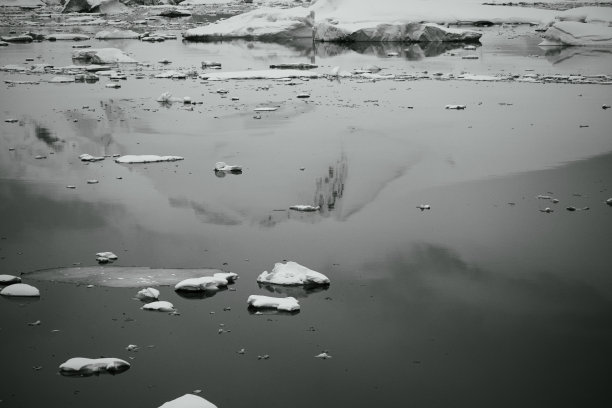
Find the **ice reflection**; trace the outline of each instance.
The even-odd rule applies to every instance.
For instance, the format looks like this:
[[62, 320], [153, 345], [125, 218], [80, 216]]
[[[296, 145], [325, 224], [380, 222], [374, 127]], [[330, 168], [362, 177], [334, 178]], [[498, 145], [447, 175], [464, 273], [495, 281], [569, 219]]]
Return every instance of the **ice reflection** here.
[[391, 53], [396, 53], [400, 57], [412, 61], [421, 60], [428, 57], [435, 57], [452, 50], [464, 48], [463, 47], [469, 43], [453, 42], [435, 42], [416, 44], [388, 42], [355, 42], [351, 43], [315, 43], [314, 47], [316, 56], [327, 58], [353, 52], [360, 54], [375, 56], [381, 58], [385, 58]]
[[585, 64], [584, 58], [593, 58], [597, 59], [603, 57], [610, 57], [612, 54], [612, 47], [598, 46], [556, 46], [552, 47], [544, 47], [546, 60], [554, 65], [566, 62], [572, 59], [580, 59], [581, 64]]
[[312, 294], [325, 291], [329, 289], [329, 285], [305, 286], [293, 286], [277, 285], [266, 283], [258, 283], [259, 288], [264, 289], [274, 294], [278, 294], [290, 297], [299, 298], [305, 298]]
[[34, 133], [37, 139], [42, 141], [55, 151], [59, 151], [63, 150], [63, 144], [61, 144], [62, 140], [54, 135], [52, 131], [48, 128], [41, 125], [35, 122], [33, 122], [34, 129]]
[[190, 291], [176, 291], [175, 293], [181, 297], [185, 299], [194, 300], [200, 300], [209, 298], [215, 296], [219, 292], [227, 291], [229, 289], [226, 287], [219, 287], [219, 290]]

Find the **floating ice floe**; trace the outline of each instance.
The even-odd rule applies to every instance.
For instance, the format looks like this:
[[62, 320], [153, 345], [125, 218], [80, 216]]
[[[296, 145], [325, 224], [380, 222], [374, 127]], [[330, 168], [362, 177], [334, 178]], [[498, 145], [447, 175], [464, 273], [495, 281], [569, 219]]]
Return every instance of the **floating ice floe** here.
[[76, 357], [68, 360], [59, 366], [60, 372], [62, 375], [69, 376], [88, 376], [106, 373], [113, 374], [118, 374], [130, 369], [130, 364], [123, 360], [116, 358], [101, 358], [95, 359]]
[[320, 206], [304, 205], [299, 204], [301, 205], [293, 205], [289, 207], [292, 210], [303, 212], [315, 212], [320, 210]]
[[5, 274], [0, 274], [0, 285], [10, 285], [14, 284], [19, 283], [21, 282], [21, 278], [17, 276]]
[[575, 45], [612, 45], [612, 8], [608, 7], [577, 7], [560, 13], [543, 34], [544, 41], [538, 45], [542, 46]]
[[139, 347], [136, 345], [131, 344], [126, 347], [126, 349], [127, 351], [132, 352], [138, 351]]
[[214, 169], [216, 173], [217, 171], [221, 172], [242, 173], [242, 166], [236, 165], [229, 165], [224, 162], [217, 162]]
[[281, 285], [329, 285], [330, 281], [328, 277], [320, 273], [310, 269], [295, 262], [290, 261], [286, 263], [275, 263], [274, 267], [271, 272], [265, 271], [258, 276], [257, 282]]
[[[99, 252], [101, 253], [96, 253], [96, 261], [101, 264], [105, 264], [111, 262], [112, 262], [118, 259], [117, 255], [111, 252]], [[89, 179], [88, 184], [94, 184], [90, 182], [94, 181], [95, 180], [90, 180]]]
[[317, 78], [321, 76], [321, 74], [315, 72], [302, 70], [287, 70], [270, 69], [266, 70], [252, 70], [231, 72], [201, 73], [198, 78], [212, 81], [217, 80], [256, 79], [271, 79], [294, 78]]
[[175, 291], [181, 291], [197, 292], [202, 291], [217, 291], [221, 287], [227, 286], [229, 283], [233, 283], [237, 279], [238, 275], [232, 272], [219, 272], [221, 273], [216, 273], [212, 276], [205, 276], [197, 278], [192, 278], [181, 281], [175, 285]]
[[177, 161], [184, 160], [184, 158], [180, 156], [168, 156], [146, 155], [126, 155], [116, 158], [115, 161], [116, 163], [129, 164], [144, 163], [167, 162], [172, 162]]
[[466, 105], [462, 105], [450, 104], [445, 106], [445, 109], [458, 110], [462, 110], [466, 109]]
[[81, 154], [79, 157], [80, 160], [84, 162], [95, 162], [104, 160], [106, 158], [99, 156], [93, 156], [89, 154]]
[[103, 64], [126, 63], [137, 63], [137, 61], [120, 50], [116, 48], [101, 48], [99, 49], [80, 49], [73, 52], [71, 57], [74, 59], [88, 61], [93, 64]]
[[186, 40], [195, 41], [212, 41], [221, 39], [244, 38], [263, 40], [274, 40], [304, 38], [311, 38], [314, 21], [314, 15], [307, 8], [299, 7], [283, 9], [263, 7], [214, 23], [188, 30], [182, 35]]
[[72, 33], [58, 33], [54, 34], [46, 35], [46, 39], [49, 41], [82, 41], [89, 40], [90, 37], [88, 35]]
[[325, 359], [329, 359], [333, 357], [326, 352], [323, 352], [315, 356], [315, 358]]
[[0, 295], [6, 296], [23, 297], [36, 297], [40, 296], [40, 291], [35, 287], [27, 284], [21, 283], [15, 283], [6, 287], [0, 291]]
[[300, 306], [297, 300], [293, 297], [279, 298], [272, 297], [259, 295], [250, 295], [247, 301], [250, 307], [257, 308], [269, 308], [276, 309], [280, 311], [284, 311], [291, 312], [300, 310]]
[[218, 407], [205, 399], [196, 395], [190, 394], [186, 394], [171, 401], [169, 401], [160, 406], [159, 408], [216, 408]]
[[160, 294], [159, 290], [152, 288], [148, 287], [150, 288], [146, 288], [139, 291], [136, 296], [138, 299], [145, 300], [158, 299], [158, 298]]
[[405, 23], [387, 23], [363, 22], [343, 24], [328, 20], [316, 24], [314, 31], [314, 40], [325, 42], [406, 42], [410, 43], [435, 42], [477, 42], [483, 34], [476, 31], [445, 27], [434, 23], [427, 23], [423, 24], [411, 22]]
[[106, 30], [96, 33], [95, 39], [101, 40], [120, 39], [136, 39], [140, 38], [140, 34], [131, 30], [124, 30], [116, 29], [114, 30]]
[[167, 301], [153, 301], [155, 302], [147, 303], [140, 309], [147, 310], [165, 312], [171, 312], [175, 311], [173, 304]]

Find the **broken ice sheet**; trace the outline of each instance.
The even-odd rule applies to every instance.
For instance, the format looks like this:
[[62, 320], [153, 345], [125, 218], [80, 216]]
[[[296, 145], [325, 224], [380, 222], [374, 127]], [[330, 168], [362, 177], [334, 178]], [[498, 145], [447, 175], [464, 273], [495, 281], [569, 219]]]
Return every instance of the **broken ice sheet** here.
[[92, 284], [105, 287], [133, 287], [164, 286], [174, 285], [182, 280], [224, 272], [217, 269], [170, 269], [166, 268], [154, 269], [147, 267], [92, 266], [90, 267], [75, 267], [46, 269], [30, 272], [23, 274], [29, 279], [43, 281], [70, 283], [82, 285]]

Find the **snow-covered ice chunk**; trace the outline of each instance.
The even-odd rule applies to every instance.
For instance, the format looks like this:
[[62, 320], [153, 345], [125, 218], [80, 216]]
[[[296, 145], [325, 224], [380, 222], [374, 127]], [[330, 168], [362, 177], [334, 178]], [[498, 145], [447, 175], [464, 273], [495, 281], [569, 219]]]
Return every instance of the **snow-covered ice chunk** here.
[[234, 282], [238, 275], [231, 272], [227, 273], [219, 272], [221, 273], [216, 273], [212, 276], [205, 276], [197, 278], [192, 278], [181, 281], [175, 285], [175, 291], [214, 291], [219, 290], [220, 285], [222, 287]]
[[35, 287], [27, 284], [21, 283], [16, 283], [6, 287], [0, 291], [0, 295], [7, 296], [32, 297], [36, 297], [40, 296], [40, 291]]
[[236, 38], [245, 38], [263, 40], [275, 40], [301, 38], [312, 38], [312, 31], [314, 23], [314, 14], [304, 7], [297, 7], [286, 9], [264, 7], [229, 18], [215, 23], [187, 30], [183, 35], [186, 40], [197, 41], [206, 41]]
[[254, 308], [272, 308], [276, 309], [280, 311], [286, 311], [290, 312], [300, 310], [300, 306], [296, 298], [291, 297], [280, 298], [258, 295], [250, 295], [247, 301], [249, 305]]
[[218, 407], [205, 399], [196, 395], [190, 394], [186, 394], [171, 401], [166, 402], [158, 408], [216, 408]]
[[102, 48], [98, 49], [82, 49], [74, 51], [72, 55], [72, 59], [85, 60], [90, 62], [93, 64], [102, 64], [125, 63], [136, 63], [137, 61], [120, 50], [116, 48]]
[[118, 258], [119, 257], [112, 252], [98, 252], [100, 253], [96, 253], [96, 257], [102, 257], [106, 258], [110, 260], [117, 260]]
[[313, 212], [318, 211], [320, 210], [320, 206], [305, 205], [295, 205], [288, 207], [292, 210], [304, 212]]
[[84, 162], [93, 162], [100, 161], [104, 160], [104, 157], [98, 156], [93, 156], [89, 154], [81, 154], [79, 157], [80, 160]]
[[234, 173], [242, 172], [242, 166], [236, 165], [229, 165], [224, 162], [217, 162], [215, 165], [215, 171], [229, 172], [236, 172]]
[[116, 374], [122, 373], [130, 368], [130, 364], [123, 360], [116, 358], [103, 358], [93, 359], [80, 357], [76, 357], [68, 360], [59, 366], [60, 372], [62, 375], [73, 376], [88, 376], [105, 373]]
[[9, 285], [19, 283], [21, 282], [21, 278], [17, 276], [5, 274], [0, 274], [0, 285]]
[[158, 298], [160, 294], [159, 290], [152, 288], [149, 287], [141, 290], [137, 293], [136, 297], [139, 299], [143, 300], [158, 299]]
[[133, 163], [143, 163], [166, 162], [172, 162], [182, 160], [184, 160], [184, 158], [180, 156], [168, 156], [146, 155], [127, 155], [116, 158], [114, 162], [118, 163], [128, 164]]
[[265, 271], [258, 276], [257, 282], [281, 285], [329, 285], [330, 281], [329, 278], [319, 272], [310, 269], [295, 262], [290, 261], [286, 263], [275, 263], [274, 267], [271, 272]]
[[146, 310], [158, 311], [165, 312], [172, 312], [175, 310], [173, 304], [167, 301], [156, 301], [144, 305], [141, 309]]
[[326, 352], [323, 352], [315, 356], [315, 358], [325, 359], [329, 359], [333, 357]]

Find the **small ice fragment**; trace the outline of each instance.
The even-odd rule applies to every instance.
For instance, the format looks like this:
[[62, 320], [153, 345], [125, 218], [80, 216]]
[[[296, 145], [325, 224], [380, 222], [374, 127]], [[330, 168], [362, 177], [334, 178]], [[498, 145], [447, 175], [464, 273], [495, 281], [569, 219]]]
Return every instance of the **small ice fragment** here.
[[467, 45], [463, 47], [465, 50], [476, 50], [476, 46], [472, 45]]
[[555, 198], [554, 197], [551, 201], [553, 202], [551, 203], [559, 203], [559, 200]]
[[270, 356], [266, 354], [264, 355], [258, 355], [258, 360], [263, 360], [261, 359], [266, 360], [270, 358]]
[[116, 89], [121, 88], [121, 85], [117, 83], [108, 83], [104, 86], [107, 88], [111, 88]]
[[218, 89], [216, 92], [219, 94], [225, 94], [229, 93], [229, 91], [225, 89]]
[[552, 197], [548, 195], [539, 195], [538, 194], [537, 199], [550, 200], [552, 199]]
[[325, 359], [329, 359], [333, 357], [326, 352], [323, 352], [315, 356], [315, 358]]
[[17, 123], [18, 121], [18, 119], [10, 118], [9, 119], [5, 119], [5, 122], [8, 123]]
[[610, 206], [612, 206], [612, 198], [608, 198], [606, 201], [606, 204]]
[[86, 288], [92, 288], [95, 286], [91, 284], [89, 285], [87, 285]]
[[314, 212], [320, 210], [320, 206], [304, 205], [294, 205], [289, 207], [292, 210], [304, 212]]
[[92, 180], [87, 180], [87, 184], [98, 184], [99, 182], [99, 181], [95, 179], [90, 179]]
[[141, 309], [146, 310], [158, 311], [165, 312], [174, 312], [175, 310], [173, 304], [167, 301], [154, 301], [156, 302], [149, 303], [143, 306]]
[[242, 166], [236, 165], [229, 165], [224, 162], [216, 162], [214, 171], [229, 172], [235, 173], [242, 172]]
[[100, 252], [95, 254], [98, 257], [104, 257], [110, 260], [117, 260], [118, 258], [118, 256], [111, 252]]
[[608, 104], [604, 104], [603, 106], [602, 104], [602, 109], [607, 110], [605, 109], [610, 109], [611, 107], [612, 106]]
[[140, 348], [136, 345], [131, 344], [126, 347], [126, 350], [130, 352], [134, 352], [138, 350]]
[[219, 62], [211, 61], [204, 61], [200, 64], [203, 69], [211, 67], [217, 67], [219, 68], [223, 65]]
[[279, 108], [277, 107], [258, 107], [253, 110], [256, 112], [266, 112], [275, 111]]
[[466, 109], [466, 105], [454, 105], [450, 104], [452, 105], [447, 105], [446, 104], [445, 109], [459, 110], [463, 110]]
[[297, 95], [297, 98], [305, 99], [306, 98], [310, 98], [310, 94], [306, 93], [301, 93]]
[[42, 159], [46, 159], [47, 157], [44, 155], [36, 155], [34, 158], [38, 160]]
[[239, 350], [238, 349], [237, 353], [243, 355], [244, 355], [246, 351], [245, 348], [243, 348]]
[[183, 98], [183, 103], [186, 104], [191, 104], [192, 102], [192, 101], [191, 97], [187, 96], [186, 96], [184, 97]]
[[576, 208], [572, 206], [568, 206], [567, 208], [566, 206], [566, 210], [572, 212], [576, 211], [577, 210]]
[[29, 323], [27, 324], [30, 326], [37, 326], [41, 324], [41, 322], [42, 321], [38, 320], [37, 321]]
[[21, 278], [13, 275], [1, 274], [0, 275], [0, 285], [9, 285], [21, 282]]
[[158, 298], [160, 294], [159, 290], [152, 288], [149, 287], [141, 290], [137, 293], [136, 297], [139, 299], [143, 300], [158, 299]]
[[420, 209], [422, 211], [426, 210], [430, 210], [431, 208], [431, 206], [427, 204], [422, 204], [416, 207], [416, 208]]
[[475, 60], [480, 58], [476, 55], [465, 55], [467, 56], [462, 56], [462, 59], [471, 60]]
[[71, 189], [76, 189], [76, 186], [72, 185], [68, 185], [67, 187], [66, 185], [66, 188]]
[[40, 291], [36, 288], [30, 285], [21, 283], [16, 283], [6, 287], [0, 291], [0, 295], [7, 296], [15, 296], [32, 297], [36, 297], [40, 296]]
[[100, 161], [104, 160], [104, 157], [94, 156], [87, 154], [81, 154], [79, 157], [80, 160], [84, 162], [93, 162]]
[[256, 308], [271, 308], [276, 309], [280, 311], [296, 311], [300, 309], [300, 306], [298, 302], [294, 297], [278, 298], [266, 296], [258, 295], [252, 295], [248, 298], [247, 302], [251, 307]]
[[547, 207], [543, 209], [540, 209], [540, 212], [549, 213], [551, 213], [555, 210], [550, 209], [552, 208]]
[[171, 62], [171, 61], [167, 59], [162, 59], [164, 60], [157, 61], [161, 64], [170, 64]]

